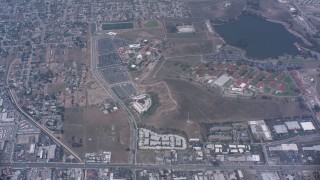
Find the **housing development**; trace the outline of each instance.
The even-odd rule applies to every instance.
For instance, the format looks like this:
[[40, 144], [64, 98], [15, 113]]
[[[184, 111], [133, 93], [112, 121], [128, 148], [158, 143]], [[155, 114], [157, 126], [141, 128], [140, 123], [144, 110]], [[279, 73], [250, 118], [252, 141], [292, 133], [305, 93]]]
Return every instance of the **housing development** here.
[[17, 179], [36, 180], [40, 179], [115, 180], [262, 180], [282, 180], [286, 179], [309, 180], [320, 180], [320, 0], [160, 0], [156, 1], [138, 0], [0, 0], [0, 179], [13, 180]]

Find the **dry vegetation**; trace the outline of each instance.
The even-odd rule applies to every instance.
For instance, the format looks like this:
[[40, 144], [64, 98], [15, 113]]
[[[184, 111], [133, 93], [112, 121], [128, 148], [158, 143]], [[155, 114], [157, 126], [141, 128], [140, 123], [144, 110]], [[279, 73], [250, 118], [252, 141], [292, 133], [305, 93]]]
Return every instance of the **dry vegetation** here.
[[115, 163], [126, 163], [128, 160], [128, 153], [127, 149], [130, 143], [130, 130], [129, 125], [124, 115], [121, 111], [117, 111], [111, 114], [105, 115], [98, 109], [94, 106], [87, 108], [78, 108], [66, 109], [65, 114], [65, 118], [64, 127], [65, 133], [63, 134], [64, 142], [65, 140], [70, 147], [71, 145], [72, 136], [75, 137], [77, 142], [79, 142], [81, 138], [83, 143], [82, 147], [72, 147], [77, 152], [83, 157], [86, 152], [112, 151], [112, 157], [111, 161]]

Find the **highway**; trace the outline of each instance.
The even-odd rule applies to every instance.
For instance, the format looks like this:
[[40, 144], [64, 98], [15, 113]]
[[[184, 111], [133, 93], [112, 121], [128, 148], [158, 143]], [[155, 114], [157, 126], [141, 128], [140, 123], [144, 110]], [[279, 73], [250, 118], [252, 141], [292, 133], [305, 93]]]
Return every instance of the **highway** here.
[[266, 165], [252, 165], [240, 164], [236, 166], [216, 166], [201, 164], [190, 164], [168, 165], [143, 165], [121, 164], [102, 164], [94, 163], [90, 164], [80, 163], [53, 163], [55, 162], [47, 163], [42, 163], [16, 162], [14, 163], [1, 163], [1, 167], [20, 168], [79, 168], [86, 169], [109, 168], [127, 168], [133, 170], [144, 169], [142, 170], [155, 169], [163, 169], [184, 170], [188, 170], [192, 171], [197, 170], [245, 170], [272, 171], [286, 170], [290, 171], [313, 170], [320, 170], [320, 165], [274, 165], [270, 166]]
[[124, 112], [128, 119], [129, 125], [130, 123], [131, 137], [131, 152], [130, 156], [131, 164], [135, 164], [136, 162], [137, 141], [137, 125], [134, 117], [126, 106], [118, 97], [112, 90], [109, 84], [101, 77], [99, 72], [98, 72], [96, 60], [98, 59], [98, 55], [96, 55], [96, 49], [97, 41], [96, 37], [91, 37], [91, 70], [94, 77], [103, 88], [106, 91], [111, 95], [113, 99], [120, 107], [120, 108], [124, 110]]
[[[53, 134], [49, 129], [42, 125], [38, 122], [31, 116], [28, 114], [20, 107], [16, 97], [12, 89], [9, 89], [9, 93], [11, 100], [13, 104], [21, 113], [27, 117], [27, 119], [37, 127], [40, 129], [47, 135], [54, 140], [54, 142], [58, 144], [64, 148], [67, 151], [71, 154], [80, 162], [82, 162], [82, 159], [71, 149], [64, 143]], [[6, 82], [8, 86], [9, 88], [8, 77], [9, 77], [7, 74], [7, 76]], [[10, 63], [8, 73], [9, 74], [11, 64]]]

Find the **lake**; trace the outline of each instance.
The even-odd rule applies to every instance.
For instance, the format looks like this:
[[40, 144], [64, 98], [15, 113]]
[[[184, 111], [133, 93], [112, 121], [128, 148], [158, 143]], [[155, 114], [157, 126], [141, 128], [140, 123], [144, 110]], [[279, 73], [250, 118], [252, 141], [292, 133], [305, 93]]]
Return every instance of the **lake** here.
[[245, 50], [248, 57], [253, 58], [259, 59], [274, 58], [285, 54], [290, 55], [295, 55], [300, 54], [298, 50], [293, 44], [298, 41], [301, 44], [302, 41], [297, 37], [287, 31], [283, 25], [276, 23], [270, 22], [262, 18], [256, 16], [250, 15], [241, 15], [238, 20], [219, 25], [214, 26], [217, 33], [221, 35], [228, 44], [234, 46], [239, 47]]

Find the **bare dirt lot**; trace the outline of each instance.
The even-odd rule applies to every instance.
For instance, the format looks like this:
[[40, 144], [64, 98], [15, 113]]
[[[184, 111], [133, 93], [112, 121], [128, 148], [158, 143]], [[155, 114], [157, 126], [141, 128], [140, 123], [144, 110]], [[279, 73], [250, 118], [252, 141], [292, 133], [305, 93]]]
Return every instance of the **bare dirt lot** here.
[[166, 43], [167, 47], [164, 51], [163, 54], [165, 56], [179, 56], [203, 54], [208, 54], [213, 52], [213, 42], [212, 40], [193, 38], [188, 39], [184, 38], [183, 39], [179, 38], [175, 39], [171, 38], [173, 39], [167, 39]]
[[94, 106], [87, 108], [76, 108], [66, 109], [65, 114], [65, 118], [64, 127], [65, 133], [63, 134], [64, 142], [65, 140], [70, 147], [73, 139], [78, 143], [81, 141], [83, 142], [81, 147], [72, 147], [77, 152], [83, 157], [86, 152], [90, 152], [111, 151], [112, 153], [111, 162], [116, 163], [124, 163], [128, 162], [128, 153], [127, 149], [130, 143], [130, 130], [129, 125], [125, 117], [121, 111], [117, 111], [111, 114], [106, 115], [102, 113], [99, 109]]
[[153, 28], [151, 29], [143, 29], [131, 30], [120, 32], [119, 33], [117, 36], [117, 37], [129, 40], [130, 41], [134, 41], [138, 38], [152, 38], [150, 37], [157, 38], [161, 38], [161, 39], [165, 37], [164, 31], [163, 28]]
[[171, 79], [165, 79], [165, 80], [172, 91], [173, 96], [175, 97], [179, 105], [177, 115], [184, 119], [189, 115], [189, 118], [197, 122], [214, 122], [237, 121], [246, 121], [251, 119], [255, 119], [277, 117], [284, 117], [304, 114], [305, 112], [299, 109], [298, 104], [293, 102], [287, 103], [283, 100], [269, 100], [255, 99], [251, 100], [226, 98], [222, 97], [218, 89], [199, 87], [190, 83], [181, 80]]

